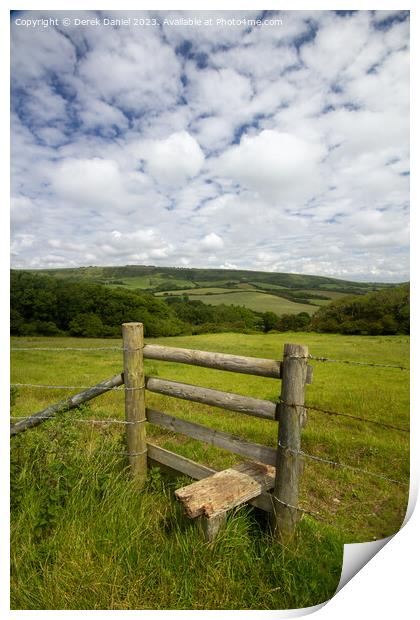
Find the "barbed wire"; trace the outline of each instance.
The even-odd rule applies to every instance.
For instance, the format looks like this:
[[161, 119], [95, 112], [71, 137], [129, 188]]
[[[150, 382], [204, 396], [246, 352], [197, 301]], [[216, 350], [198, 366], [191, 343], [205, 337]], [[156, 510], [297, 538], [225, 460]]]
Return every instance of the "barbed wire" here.
[[135, 349], [129, 349], [122, 347], [13, 347], [9, 350], [13, 352], [20, 351], [118, 351], [135, 352], [143, 349], [143, 347], [133, 348]]
[[294, 403], [290, 403], [279, 398], [279, 402], [287, 406], [295, 408], [296, 411], [298, 407], [309, 410], [336, 416], [345, 417], [359, 421], [376, 425], [389, 429], [396, 430], [403, 432], [409, 433], [411, 431], [406, 428], [375, 420], [368, 418], [363, 417], [352, 414], [341, 412], [337, 412], [332, 410], [326, 409], [312, 405], [306, 403], [301, 405]]
[[303, 456], [308, 459], [338, 467], [349, 469], [354, 471], [382, 479], [386, 481], [390, 482], [404, 486], [409, 486], [409, 483], [398, 480], [393, 479], [378, 473], [367, 470], [354, 466], [345, 463], [339, 462], [313, 455], [307, 453], [301, 450], [296, 450], [287, 446], [282, 445], [279, 441], [278, 446], [284, 450], [290, 453]]
[[[80, 385], [76, 386], [54, 385], [41, 384], [19, 383], [11, 383], [10, 386], [15, 387], [25, 387], [47, 389], [90, 389], [96, 386], [82, 386]], [[141, 386], [136, 387], [118, 386], [114, 386], [108, 389], [107, 392], [116, 391], [133, 391], [145, 389], [145, 383]]]
[[409, 368], [401, 365], [383, 364], [376, 363], [363, 361], [349, 360], [341, 360], [333, 359], [325, 357], [320, 357], [309, 355], [307, 359], [315, 361], [324, 362], [339, 363], [351, 365], [357, 365], [377, 367], [386, 368], [391, 368], [403, 370], [407, 371], [411, 370]]
[[385, 428], [399, 431], [408, 433], [411, 431], [407, 428], [401, 427], [372, 419], [354, 415], [342, 412], [338, 412], [317, 407], [313, 405], [308, 404], [304, 406], [309, 410], [328, 414], [353, 419], [367, 423], [376, 425]]
[[[144, 346], [132, 349], [128, 349], [123, 347], [47, 347], [11, 347], [10, 352], [27, 351], [118, 351], [135, 352], [143, 349], [145, 345]], [[325, 362], [338, 363], [386, 368], [393, 368], [407, 371], [411, 369], [402, 365], [384, 364], [364, 361], [350, 360], [339, 360], [321, 356], [308, 355], [307, 357], [303, 356], [292, 356], [285, 356], [292, 359], [309, 359], [314, 361]]]
[[316, 513], [308, 510], [304, 508], [297, 506], [295, 506], [283, 501], [271, 494], [271, 498], [280, 504], [286, 507], [309, 515], [320, 521], [324, 521], [325, 523], [326, 519], [322, 517], [321, 517], [320, 513], [316, 512]]
[[[387, 423], [356, 415], [343, 412], [339, 412], [332, 410], [323, 408], [306, 403], [302, 405], [281, 400], [279, 400], [280, 403], [294, 408], [297, 410], [298, 407], [309, 410], [335, 416], [344, 417], [390, 429], [408, 433], [411, 431], [407, 428], [401, 427]], [[23, 387], [43, 389], [64, 389], [68, 390], [81, 389], [89, 389], [93, 386], [80, 385], [76, 386], [58, 385], [19, 383], [11, 383], [11, 387]], [[135, 387], [119, 386], [115, 386], [106, 391], [108, 392], [115, 391], [133, 391], [146, 389], [145, 383], [141, 386]]]
[[[121, 420], [114, 418], [104, 418], [100, 419], [68, 417], [69, 416], [61, 417], [59, 413], [55, 415], [44, 415], [14, 416], [10, 416], [10, 420], [18, 420], [41, 419], [45, 420], [52, 419], [58, 420], [62, 419], [73, 422], [89, 423], [100, 424], [109, 424], [132, 425], [136, 425], [141, 423], [146, 420], [141, 420], [131, 421]], [[60, 412], [65, 414], [65, 411]]]

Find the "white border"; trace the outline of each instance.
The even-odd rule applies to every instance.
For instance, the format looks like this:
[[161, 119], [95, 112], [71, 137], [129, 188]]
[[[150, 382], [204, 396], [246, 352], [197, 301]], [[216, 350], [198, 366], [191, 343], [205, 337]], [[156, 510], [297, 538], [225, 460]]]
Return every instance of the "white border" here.
[[[362, 614], [362, 618], [377, 617], [383, 619], [399, 617], [409, 620], [417, 616], [419, 606], [417, 602], [418, 574], [416, 549], [419, 549], [420, 512], [417, 508], [402, 530], [359, 572], [325, 606], [312, 608], [318, 620], [354, 620], [355, 614]], [[1, 464], [2, 501], [0, 505], [1, 528], [3, 539], [0, 568], [0, 609], [3, 617], [26, 617], [33, 614], [42, 616], [62, 614], [70, 618], [78, 618], [80, 614], [111, 615], [118, 618], [128, 614], [143, 618], [167, 618], [167, 611], [9, 611], [8, 527], [9, 520], [8, 501], [8, 458], [3, 458]], [[74, 10], [87, 8], [84, 2], [41, 1], [37, 3], [28, 1], [17, 7], [11, 0], [6, 0], [1, 7], [1, 30], [0, 45], [2, 61], [2, 83], [5, 91], [1, 99], [1, 109], [3, 162], [9, 161], [9, 91], [8, 87], [9, 29], [9, 10], [15, 8], [31, 10]], [[216, 0], [198, 5], [190, 1], [123, 2], [119, 3], [114, 0], [91, 0], [88, 9], [175, 9], [206, 10], [210, 9], [242, 10], [262, 8], [260, 3], [248, 0], [237, 2]], [[395, 2], [386, 1], [365, 3], [358, 0], [349, 4], [341, 1], [312, 3], [295, 1], [281, 3], [267, 0], [262, 7], [281, 10], [376, 9], [397, 9]], [[180, 617], [221, 618], [234, 616], [251, 618], [272, 617], [289, 617], [302, 614], [303, 610], [277, 611], [176, 611], [169, 612]], [[9, 176], [3, 163], [2, 180], [3, 199], [1, 213], [5, 220], [0, 227], [1, 266], [4, 271], [3, 288], [8, 280], [9, 260], [8, 256], [9, 240], [8, 230]], [[418, 400], [416, 389], [412, 394], [412, 430], [411, 473], [412, 483], [411, 504], [416, 502], [420, 465], [419, 450], [414, 441], [420, 436], [417, 409]], [[413, 2], [407, 2], [401, 9], [411, 9], [412, 67], [418, 67], [417, 46], [417, 15]], [[3, 352], [8, 351], [8, 309], [7, 296], [3, 295], [5, 302], [2, 306], [0, 340]], [[0, 391], [0, 407], [3, 412], [7, 411], [9, 398], [7, 382], [8, 366], [3, 366], [2, 378], [5, 382]], [[5, 414], [1, 436], [1, 454], [9, 455], [8, 422]], [[412, 178], [411, 205], [417, 206], [418, 189], [414, 174]], [[412, 214], [412, 238], [415, 242], [417, 214]], [[419, 107], [414, 101], [417, 84], [412, 83], [412, 111]], [[418, 265], [416, 243], [412, 243], [413, 265]], [[417, 120], [412, 113], [412, 136], [416, 135]], [[413, 310], [418, 309], [418, 297], [414, 287]], [[418, 338], [415, 332], [412, 347], [413, 351]], [[412, 358], [412, 364], [415, 372], [417, 362]]]

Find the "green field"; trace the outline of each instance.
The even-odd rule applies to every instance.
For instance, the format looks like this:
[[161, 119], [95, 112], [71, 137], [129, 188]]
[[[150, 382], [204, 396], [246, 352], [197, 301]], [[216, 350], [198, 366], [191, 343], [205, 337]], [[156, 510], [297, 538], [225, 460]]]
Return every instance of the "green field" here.
[[120, 287], [122, 286], [130, 290], [139, 289], [146, 291], [165, 284], [168, 286], [172, 285], [176, 287], [189, 287], [193, 286], [193, 282], [187, 279], [175, 278], [169, 279], [159, 274], [155, 276], [139, 276], [116, 278], [116, 281], [110, 280], [102, 280], [107, 286]]
[[[144, 492], [136, 492], [127, 474], [125, 457], [115, 454], [124, 451], [123, 427], [116, 424], [92, 424], [83, 420], [124, 417], [123, 391], [113, 391], [78, 409], [11, 439], [12, 520], [11, 525], [12, 609], [285, 609], [315, 605], [333, 596], [341, 573], [342, 544], [379, 539], [396, 532], [404, 519], [408, 487], [349, 469], [305, 459], [300, 492], [300, 506], [318, 514], [319, 520], [304, 514], [293, 543], [286, 548], [271, 540], [261, 514], [247, 506], [232, 512], [225, 531], [213, 544], [203, 543], [195, 523], [186, 519], [172, 495], [175, 488], [186, 483], [186, 478], [176, 481], [153, 470]], [[409, 373], [397, 369], [312, 361], [315, 379], [307, 388], [307, 405], [407, 427], [409, 422]], [[408, 434], [308, 409], [309, 421], [302, 433], [302, 451], [407, 483], [409, 475], [409, 447]], [[280, 359], [284, 342], [307, 344], [312, 355], [336, 359], [409, 366], [409, 337], [361, 337], [296, 333], [259, 335], [223, 334], [157, 339], [168, 345]], [[12, 351], [11, 374], [14, 383], [85, 386], [109, 377], [123, 369], [120, 351]], [[148, 393], [148, 406], [274, 447], [277, 430], [274, 422]], [[176, 364], [147, 360], [145, 373], [277, 401], [280, 386], [279, 381]], [[220, 470], [241, 459], [223, 451], [151, 425], [146, 432], [155, 443]], [[69, 394], [69, 390], [20, 387], [12, 410], [13, 416], [26, 416]], [[121, 341], [60, 338], [13, 338], [11, 347], [121, 347]]]
[[334, 291], [314, 290], [302, 290], [301, 293], [307, 293], [309, 298], [313, 295], [321, 295], [329, 298], [324, 300], [315, 298], [311, 299], [311, 303], [312, 303], [318, 306], [322, 306], [326, 305], [331, 302], [343, 298], [348, 294]]
[[205, 295], [222, 294], [232, 292], [239, 292], [234, 288], [212, 287], [199, 287], [195, 288], [192, 288], [176, 290], [161, 291], [156, 293], [156, 296], [174, 296], [185, 295], [192, 296], [201, 295]]
[[241, 305], [249, 308], [254, 311], [263, 312], [271, 311], [279, 315], [287, 313], [292, 314], [296, 314], [300, 312], [306, 312], [311, 315], [318, 309], [314, 306], [293, 302], [281, 297], [262, 292], [252, 292], [243, 291], [239, 292], [207, 295], [194, 295], [194, 298], [208, 304], [213, 305], [226, 304]]

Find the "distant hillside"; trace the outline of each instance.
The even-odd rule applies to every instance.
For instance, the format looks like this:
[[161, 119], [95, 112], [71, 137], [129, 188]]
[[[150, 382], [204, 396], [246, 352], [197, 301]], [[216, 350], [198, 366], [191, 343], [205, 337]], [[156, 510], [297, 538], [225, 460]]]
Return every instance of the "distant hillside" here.
[[102, 284], [122, 286], [129, 288], [139, 288], [153, 292], [192, 288], [214, 287], [231, 288], [246, 284], [268, 290], [278, 287], [293, 291], [304, 290], [331, 291], [346, 293], [361, 294], [371, 291], [386, 288], [393, 285], [381, 283], [362, 283], [321, 276], [225, 269], [202, 269], [130, 265], [124, 266], [97, 267], [93, 266], [77, 268], [37, 270], [37, 273], [63, 278], [69, 278], [73, 280], [91, 280]]
[[[373, 284], [360, 284], [312, 276], [296, 276], [292, 274], [268, 274], [256, 272], [238, 272], [219, 270], [183, 270], [140, 267], [25, 271], [11, 270], [11, 330], [13, 335], [56, 335], [65, 334], [87, 337], [119, 337], [122, 322], [139, 321], [144, 323], [146, 336], [165, 336], [226, 331], [248, 332], [277, 330], [282, 331], [309, 329], [348, 333], [407, 333], [409, 312], [408, 301], [408, 287]], [[138, 275], [139, 270], [147, 270], [149, 275]], [[295, 284], [286, 288], [286, 283]], [[229, 277], [221, 278], [227, 272]]]
[[121, 290], [151, 293], [156, 296], [188, 298], [211, 306], [228, 305], [242, 306], [259, 313], [271, 312], [277, 315], [306, 313], [312, 316], [319, 307], [348, 294], [359, 295], [393, 286], [381, 283], [361, 283], [320, 276], [225, 269], [200, 269], [131, 265], [114, 267], [88, 267], [65, 269], [48, 269], [35, 272], [41, 274], [74, 282], [90, 282]]

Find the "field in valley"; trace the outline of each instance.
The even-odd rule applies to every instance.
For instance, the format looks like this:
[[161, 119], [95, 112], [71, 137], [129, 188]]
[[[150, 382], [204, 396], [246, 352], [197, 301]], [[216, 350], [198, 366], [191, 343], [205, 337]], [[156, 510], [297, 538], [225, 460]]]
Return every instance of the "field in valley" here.
[[260, 292], [242, 291], [238, 292], [206, 295], [196, 295], [191, 299], [196, 299], [208, 304], [214, 305], [225, 304], [227, 305], [232, 304], [246, 307], [259, 312], [273, 312], [278, 315], [285, 314], [297, 314], [300, 312], [306, 312], [312, 315], [317, 309], [317, 307], [307, 304], [293, 302], [285, 298], [272, 295]]
[[[124, 419], [123, 391], [113, 391], [71, 412], [11, 439], [12, 477], [12, 609], [280, 609], [312, 606], [332, 596], [341, 574], [342, 544], [382, 538], [398, 531], [405, 514], [409, 475], [409, 448], [408, 433], [317, 411], [309, 407], [350, 414], [407, 429], [409, 424], [409, 372], [400, 369], [313, 361], [314, 377], [306, 392], [309, 421], [302, 434], [302, 449], [305, 453], [370, 472], [378, 476], [307, 459], [301, 480], [300, 506], [318, 516], [302, 516], [294, 543], [287, 548], [272, 542], [259, 512], [247, 506], [232, 512], [225, 529], [213, 545], [203, 543], [195, 523], [185, 519], [173, 496], [174, 489], [186, 483], [186, 479], [174, 480], [153, 469], [144, 492], [138, 493], [131, 483], [125, 467], [123, 425], [90, 423], [89, 419]], [[307, 333], [272, 334], [219, 334], [159, 339], [152, 342], [183, 347], [281, 359], [284, 342], [307, 344], [312, 356], [409, 367], [409, 338], [405, 336], [356, 337]], [[12, 349], [80, 347], [87, 351], [12, 351], [12, 382], [64, 386], [90, 386], [123, 370], [120, 350], [95, 351], [88, 348], [122, 346], [119, 340], [36, 338], [12, 338]], [[270, 446], [276, 445], [276, 423], [150, 393], [146, 394], [148, 406]], [[146, 374], [277, 401], [280, 381], [146, 359]], [[214, 468], [223, 469], [241, 458], [149, 424], [147, 432], [152, 442]], [[25, 416], [80, 390], [22, 387], [18, 387], [11, 415]], [[384, 480], [381, 475], [404, 484]]]

